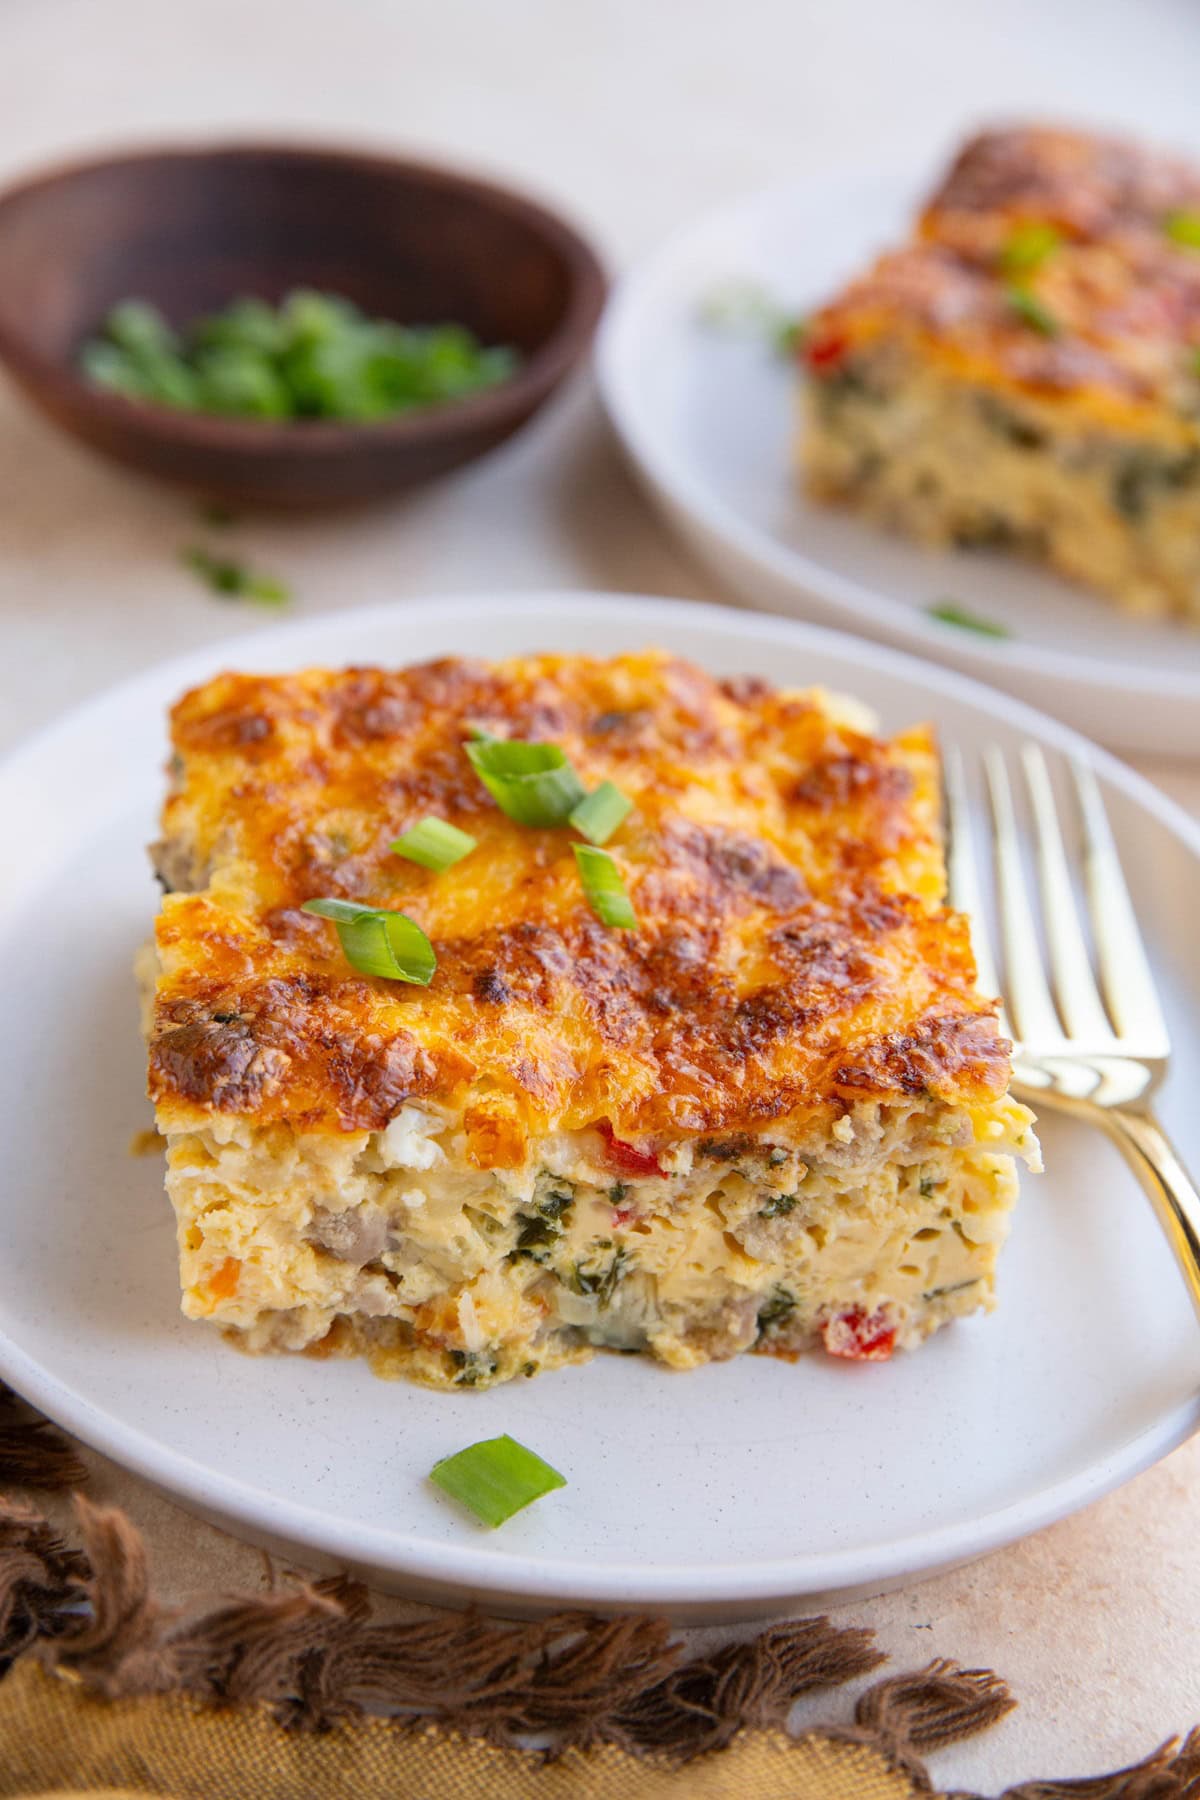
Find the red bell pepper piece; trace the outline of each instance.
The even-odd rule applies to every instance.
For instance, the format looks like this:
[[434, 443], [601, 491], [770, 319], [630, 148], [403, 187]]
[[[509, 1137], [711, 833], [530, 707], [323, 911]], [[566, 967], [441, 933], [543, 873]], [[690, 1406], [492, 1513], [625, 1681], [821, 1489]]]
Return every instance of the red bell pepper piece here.
[[820, 1329], [825, 1350], [832, 1355], [853, 1360], [882, 1361], [890, 1359], [895, 1346], [896, 1330], [886, 1324], [886, 1316], [880, 1309], [868, 1315], [857, 1307], [827, 1319]]
[[636, 1177], [661, 1176], [665, 1173], [654, 1155], [643, 1151], [616, 1136], [609, 1121], [601, 1120], [597, 1127], [606, 1142], [608, 1163], [615, 1172]]

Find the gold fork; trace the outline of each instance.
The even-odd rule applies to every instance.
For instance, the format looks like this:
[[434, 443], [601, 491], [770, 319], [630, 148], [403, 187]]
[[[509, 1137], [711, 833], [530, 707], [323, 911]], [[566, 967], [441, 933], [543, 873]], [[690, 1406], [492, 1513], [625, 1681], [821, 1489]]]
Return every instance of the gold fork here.
[[1066, 759], [1076, 803], [1083, 881], [1100, 984], [1094, 977], [1047, 761], [1039, 744], [1026, 741], [1020, 755], [1033, 832], [1041, 916], [1048, 958], [1043, 959], [1006, 757], [994, 743], [983, 752], [1004, 981], [1001, 986], [987, 928], [962, 755], [952, 748], [945, 757], [944, 786], [949, 833], [948, 866], [950, 904], [969, 917], [981, 991], [1001, 996], [1000, 1028], [1014, 1043], [1013, 1088], [1030, 1105], [1067, 1111], [1107, 1130], [1147, 1192], [1200, 1314], [1200, 1196], [1155, 1115], [1152, 1101], [1168, 1067], [1170, 1040], [1097, 782], [1091, 768], [1076, 758]]

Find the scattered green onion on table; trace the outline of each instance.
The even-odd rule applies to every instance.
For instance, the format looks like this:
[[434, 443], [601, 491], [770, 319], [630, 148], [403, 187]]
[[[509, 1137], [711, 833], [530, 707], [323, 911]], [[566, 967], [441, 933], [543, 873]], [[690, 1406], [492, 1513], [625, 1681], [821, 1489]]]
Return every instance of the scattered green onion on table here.
[[350, 301], [334, 294], [297, 289], [275, 307], [258, 298], [237, 298], [222, 311], [177, 332], [154, 305], [130, 298], [111, 309], [99, 334], [83, 346], [78, 362], [92, 386], [177, 410], [279, 422], [313, 419], [369, 422], [476, 394], [509, 378], [520, 361], [517, 352], [508, 346], [485, 346], [467, 327], [452, 323], [408, 326], [367, 316]]
[[286, 583], [274, 577], [257, 572], [235, 558], [214, 554], [202, 546], [190, 546], [180, 554], [185, 565], [194, 571], [211, 591], [226, 599], [248, 599], [266, 606], [286, 606], [291, 598], [291, 592]]

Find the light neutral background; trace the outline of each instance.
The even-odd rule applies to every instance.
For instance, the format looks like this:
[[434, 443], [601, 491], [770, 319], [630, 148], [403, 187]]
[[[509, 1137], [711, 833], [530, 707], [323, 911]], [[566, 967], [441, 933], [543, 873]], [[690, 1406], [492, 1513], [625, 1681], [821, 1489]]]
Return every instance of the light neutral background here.
[[[790, 172], [931, 159], [982, 118], [1044, 115], [1121, 126], [1200, 152], [1200, 6], [1186, 0], [718, 0], [138, 0], [0, 0], [0, 176], [106, 141], [288, 132], [438, 154], [518, 180], [576, 215], [617, 269], [702, 209]], [[851, 1610], [907, 1666], [937, 1653], [1000, 1668], [1023, 1701], [1020, 1711], [986, 1738], [938, 1759], [945, 1782], [989, 1790], [1036, 1775], [1082, 1775], [1134, 1757], [1200, 1713], [1200, 1440], [1118, 1494], [1034, 1540], [953, 1575]], [[624, 475], [584, 378], [531, 432], [475, 470], [381, 511], [315, 523], [244, 522], [229, 542], [294, 584], [298, 611], [334, 609], [392, 595], [571, 584], [725, 598], [674, 548]], [[148, 661], [262, 624], [263, 614], [213, 599], [179, 565], [179, 550], [202, 533], [189, 503], [118, 474], [63, 444], [0, 383], [0, 744], [10, 743], [75, 700]], [[98, 1465], [97, 1493], [120, 1499], [149, 1530], [167, 1588], [261, 1580], [261, 1557], [194, 1523], [111, 1467]], [[1200, 770], [1162, 763], [1147, 772], [1200, 814]]]

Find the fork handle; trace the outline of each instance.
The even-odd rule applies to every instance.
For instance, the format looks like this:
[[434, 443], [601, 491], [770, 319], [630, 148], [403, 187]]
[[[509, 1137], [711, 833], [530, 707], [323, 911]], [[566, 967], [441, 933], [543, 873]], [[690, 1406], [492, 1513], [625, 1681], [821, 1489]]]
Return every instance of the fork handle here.
[[1098, 1115], [1146, 1191], [1186, 1281], [1193, 1304], [1200, 1315], [1200, 1195], [1154, 1114], [1148, 1111], [1135, 1111], [1118, 1107], [1104, 1110]]

